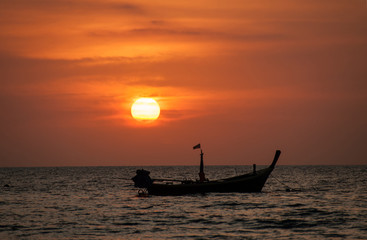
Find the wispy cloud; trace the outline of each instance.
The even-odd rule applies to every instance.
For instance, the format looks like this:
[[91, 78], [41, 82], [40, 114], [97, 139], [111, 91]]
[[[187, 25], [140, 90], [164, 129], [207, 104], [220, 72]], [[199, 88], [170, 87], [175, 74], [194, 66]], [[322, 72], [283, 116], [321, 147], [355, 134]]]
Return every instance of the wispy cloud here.
[[24, 0], [3, 0], [1, 3], [2, 8], [1, 12], [14, 11], [37, 12], [41, 12], [47, 16], [49, 14], [66, 14], [66, 17], [73, 13], [100, 14], [106, 11], [109, 11], [121, 13], [140, 14], [144, 13], [144, 7], [134, 2], [103, 1], [93, 0], [82, 0], [78, 1], [58, 0], [51, 1], [43, 0], [34, 0], [30, 1]]
[[236, 33], [230, 32], [224, 32], [214, 31], [207, 29], [186, 28], [172, 27], [171, 28], [165, 27], [166, 28], [161, 27], [157, 28], [148, 27], [146, 28], [135, 28], [122, 31], [94, 30], [88, 34], [93, 37], [123, 39], [137, 39], [146, 40], [147, 36], [151, 41], [158, 38], [168, 40], [176, 39], [176, 41], [187, 39], [195, 40], [200, 41], [221, 41], [225, 40], [232, 41], [250, 42], [261, 41], [273, 41], [271, 42], [288, 39], [291, 37], [284, 35], [286, 34], [261, 32], [255, 33], [247, 32], [245, 31]]

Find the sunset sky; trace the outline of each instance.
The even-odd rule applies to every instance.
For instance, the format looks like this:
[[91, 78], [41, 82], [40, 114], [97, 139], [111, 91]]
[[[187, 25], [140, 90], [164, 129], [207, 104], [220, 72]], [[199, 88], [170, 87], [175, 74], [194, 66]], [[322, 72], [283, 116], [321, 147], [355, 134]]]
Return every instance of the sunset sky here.
[[[206, 165], [270, 164], [276, 149], [283, 150], [278, 164], [289, 165], [328, 164], [367, 164], [367, 0], [275, 0], [187, 1], [53, 0], [0, 0], [0, 167], [45, 166], [199, 165], [199, 150], [191, 150], [194, 145], [201, 142]], [[159, 119], [149, 123], [133, 120], [130, 111], [131, 105], [138, 97], [153, 97], [162, 108]]]

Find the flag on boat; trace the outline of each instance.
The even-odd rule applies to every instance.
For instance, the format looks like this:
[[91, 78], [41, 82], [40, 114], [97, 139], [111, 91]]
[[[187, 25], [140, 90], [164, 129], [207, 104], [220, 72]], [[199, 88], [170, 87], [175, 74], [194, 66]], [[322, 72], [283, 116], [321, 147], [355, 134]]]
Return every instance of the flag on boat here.
[[201, 147], [200, 143], [196, 145], [192, 148], [194, 149], [201, 148]]

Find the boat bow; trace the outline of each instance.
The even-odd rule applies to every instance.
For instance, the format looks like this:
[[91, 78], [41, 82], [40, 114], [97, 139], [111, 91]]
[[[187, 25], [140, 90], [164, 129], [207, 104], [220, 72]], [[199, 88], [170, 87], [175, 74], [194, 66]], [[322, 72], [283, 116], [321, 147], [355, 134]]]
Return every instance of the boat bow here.
[[281, 153], [281, 151], [280, 150], [276, 150], [276, 151], [272, 164], [271, 163], [270, 168], [274, 169], [275, 166], [278, 160]]

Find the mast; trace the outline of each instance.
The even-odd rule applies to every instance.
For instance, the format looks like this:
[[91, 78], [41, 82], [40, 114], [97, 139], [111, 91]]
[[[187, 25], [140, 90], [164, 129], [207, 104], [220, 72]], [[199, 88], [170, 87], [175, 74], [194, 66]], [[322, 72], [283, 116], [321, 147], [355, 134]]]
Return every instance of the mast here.
[[203, 157], [204, 153], [202, 151], [200, 143], [196, 145], [193, 148], [194, 150], [199, 148], [201, 152], [200, 155], [201, 159], [200, 157], [200, 164], [199, 179], [200, 182], [204, 182], [205, 180], [204, 166], [203, 161]]
[[204, 166], [203, 161], [203, 156], [204, 154], [200, 148], [201, 152], [200, 154], [201, 158], [200, 165], [199, 180], [200, 182], [204, 182], [205, 180]]

